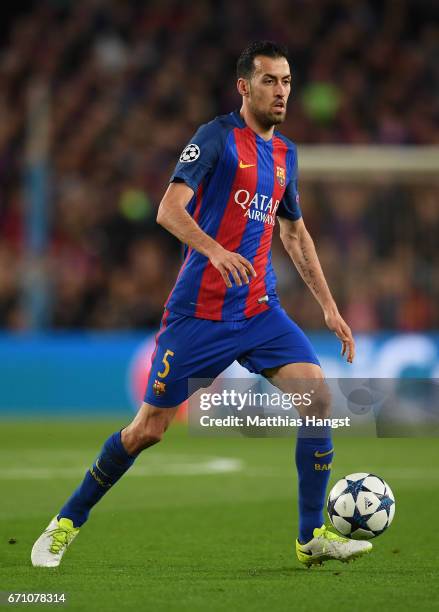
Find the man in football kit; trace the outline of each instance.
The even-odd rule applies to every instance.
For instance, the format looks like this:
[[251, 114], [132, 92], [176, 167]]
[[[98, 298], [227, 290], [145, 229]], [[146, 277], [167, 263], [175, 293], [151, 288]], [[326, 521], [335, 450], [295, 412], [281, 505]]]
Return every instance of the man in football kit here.
[[[311, 238], [302, 219], [297, 188], [297, 154], [295, 145], [273, 128], [284, 120], [291, 87], [291, 76], [286, 50], [271, 42], [264, 41], [252, 44], [243, 51], [237, 63], [237, 88], [242, 97], [242, 110], [218, 117], [200, 128], [182, 152], [158, 211], [157, 221], [185, 244], [185, 257], [174, 287], [166, 303], [160, 329], [157, 335], [144, 402], [132, 422], [126, 427], [110, 436], [82, 482], [35, 543], [31, 555], [33, 566], [57, 567], [65, 551], [87, 519], [91, 509], [131, 466], [141, 451], [159, 442], [174, 417], [179, 405], [188, 397], [188, 379], [213, 379], [236, 359], [251, 372], [261, 373], [283, 391], [291, 391], [291, 381], [299, 379], [323, 380], [323, 374], [311, 342], [280, 306], [275, 289], [275, 277], [271, 261], [272, 230], [278, 217], [282, 242], [299, 272], [322, 308], [326, 324], [342, 341], [342, 353], [350, 363], [354, 358], [354, 343], [351, 331], [341, 316], [327, 285]], [[325, 528], [323, 510], [333, 453], [330, 429], [322, 429], [316, 438], [298, 434], [296, 445], [299, 504], [299, 531], [296, 547], [298, 559], [307, 566], [331, 559], [346, 561], [370, 551], [372, 544], [343, 538]], [[300, 415], [329, 416], [329, 402], [325, 400], [299, 410]]]

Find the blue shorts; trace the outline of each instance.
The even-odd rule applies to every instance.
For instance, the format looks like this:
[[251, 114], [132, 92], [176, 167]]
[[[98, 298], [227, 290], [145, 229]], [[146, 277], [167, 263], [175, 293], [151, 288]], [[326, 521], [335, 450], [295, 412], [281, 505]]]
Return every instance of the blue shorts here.
[[156, 346], [152, 358], [151, 368], [144, 401], [158, 407], [175, 407], [188, 398], [188, 378], [215, 378], [236, 360], [250, 372], [259, 374], [266, 368], [278, 367], [290, 363], [310, 363], [321, 365], [309, 340], [302, 330], [288, 316], [279, 305], [250, 318], [237, 321], [216, 321], [192, 317], [165, 310], [160, 329], [156, 337]]

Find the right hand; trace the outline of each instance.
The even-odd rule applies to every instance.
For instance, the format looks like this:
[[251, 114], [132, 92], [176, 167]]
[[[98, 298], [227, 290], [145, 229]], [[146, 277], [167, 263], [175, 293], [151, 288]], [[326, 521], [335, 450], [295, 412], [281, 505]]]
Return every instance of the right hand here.
[[219, 245], [209, 257], [211, 263], [219, 272], [228, 288], [232, 287], [232, 283], [228, 275], [231, 274], [237, 286], [242, 286], [243, 282], [248, 285], [249, 281], [249, 275], [256, 278], [257, 274], [252, 265], [248, 260], [238, 253], [229, 251]]

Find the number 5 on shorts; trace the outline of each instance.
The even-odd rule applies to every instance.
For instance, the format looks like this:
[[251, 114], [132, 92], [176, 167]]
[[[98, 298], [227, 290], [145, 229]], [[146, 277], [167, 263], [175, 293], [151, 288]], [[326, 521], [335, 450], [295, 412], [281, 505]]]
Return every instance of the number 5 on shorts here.
[[167, 349], [162, 360], [162, 362], [164, 365], [164, 370], [160, 372], [157, 373], [157, 376], [161, 378], [165, 378], [169, 373], [170, 369], [170, 365], [168, 361], [168, 356], [174, 357], [174, 352], [168, 349]]

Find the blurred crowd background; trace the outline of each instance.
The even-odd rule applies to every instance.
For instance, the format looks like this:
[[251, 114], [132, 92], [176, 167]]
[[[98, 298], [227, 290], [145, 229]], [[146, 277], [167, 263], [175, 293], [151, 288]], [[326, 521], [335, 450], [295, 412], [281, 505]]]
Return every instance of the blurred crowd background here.
[[[49, 111], [47, 173], [50, 181], [48, 239], [39, 262], [49, 286], [48, 326], [52, 328], [132, 329], [156, 326], [181, 262], [181, 246], [155, 223], [156, 210], [179, 153], [200, 124], [240, 106], [233, 75], [238, 54], [249, 41], [267, 37], [289, 45], [295, 84], [287, 120], [281, 131], [299, 144], [365, 144], [420, 145], [439, 144], [439, 16], [436, 2], [392, 0], [261, 0], [257, 1], [97, 0], [24, 1], [2, 20], [0, 54], [0, 328], [23, 330], [31, 325], [23, 294], [29, 266], [25, 220], [30, 106], [34, 89], [46, 91]], [[315, 240], [325, 273], [340, 307], [354, 331], [439, 329], [439, 206], [437, 184], [380, 177], [371, 181], [300, 181], [303, 216]], [[274, 250], [280, 297], [291, 316], [308, 330], [324, 327], [319, 310], [276, 239]]]

